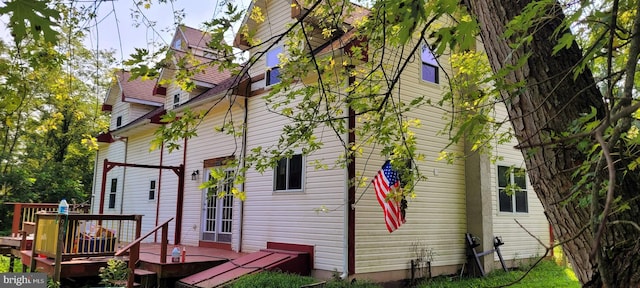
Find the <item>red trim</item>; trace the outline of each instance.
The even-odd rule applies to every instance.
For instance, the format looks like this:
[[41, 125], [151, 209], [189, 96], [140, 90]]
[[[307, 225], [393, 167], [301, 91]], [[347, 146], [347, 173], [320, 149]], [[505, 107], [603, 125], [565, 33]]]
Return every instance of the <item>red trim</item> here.
[[[157, 190], [156, 199], [156, 213], [155, 226], [159, 226], [159, 221], [160, 199], [161, 193], [162, 173], [163, 169], [159, 169], [158, 180], [156, 186], [156, 192]], [[163, 164], [164, 142], [161, 146], [159, 164], [161, 167]], [[158, 235], [157, 231], [154, 235], [154, 242], [158, 242], [157, 237], [159, 236]]]
[[[349, 156], [350, 160], [347, 167], [348, 179], [347, 185], [349, 185], [348, 191], [348, 264], [348, 274], [351, 275], [355, 274], [355, 220], [356, 216], [353, 207], [355, 203], [356, 187], [348, 184], [356, 177], [356, 158], [354, 153]], [[355, 112], [353, 109], [349, 109], [348, 127], [349, 131], [348, 140], [349, 144], [355, 143], [356, 139], [355, 130]], [[355, 80], [355, 76], [349, 77], [349, 85], [353, 84]]]
[[360, 37], [353, 40], [346, 44], [344, 50], [346, 55], [353, 56], [352, 48], [354, 47], [358, 47], [362, 48], [362, 58], [357, 60], [360, 60], [364, 62], [368, 62], [368, 39], [365, 37]]
[[162, 115], [163, 117], [166, 113], [166, 110], [164, 110], [160, 113], [156, 113], [158, 114], [152, 116], [149, 118], [151, 123], [154, 124], [167, 124], [163, 122], [162, 121]]
[[267, 242], [267, 249], [272, 249], [290, 251], [303, 252], [308, 253], [310, 257], [309, 262], [309, 268], [310, 270], [314, 268], [314, 251], [315, 247], [310, 245], [296, 244], [277, 242]]
[[153, 87], [153, 94], [156, 95], [161, 95], [166, 96], [167, 89], [168, 88], [157, 85]]
[[102, 104], [101, 111], [105, 112], [109, 112], [113, 110], [113, 106], [108, 104]]
[[230, 243], [215, 242], [205, 241], [199, 241], [198, 246], [200, 247], [213, 248], [227, 250], [231, 251], [232, 250], [231, 245]]
[[100, 133], [96, 138], [98, 142], [107, 143], [111, 143], [115, 142], [115, 140], [110, 133], [111, 132], [108, 132], [104, 133]]

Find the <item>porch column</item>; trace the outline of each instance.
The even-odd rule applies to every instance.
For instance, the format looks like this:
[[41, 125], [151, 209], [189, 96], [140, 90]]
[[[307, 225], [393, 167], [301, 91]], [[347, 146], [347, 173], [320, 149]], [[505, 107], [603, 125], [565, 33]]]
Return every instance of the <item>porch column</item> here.
[[[493, 223], [491, 177], [491, 162], [488, 155], [486, 155], [471, 151], [472, 143], [465, 143], [465, 153], [466, 157], [465, 164], [466, 209], [467, 231], [480, 239], [481, 245], [475, 249], [479, 252], [486, 251], [493, 249]], [[493, 270], [494, 264], [493, 253], [480, 258], [484, 271], [488, 273]], [[469, 270], [473, 271], [475, 265], [470, 265]], [[465, 235], [460, 235], [461, 239]]]

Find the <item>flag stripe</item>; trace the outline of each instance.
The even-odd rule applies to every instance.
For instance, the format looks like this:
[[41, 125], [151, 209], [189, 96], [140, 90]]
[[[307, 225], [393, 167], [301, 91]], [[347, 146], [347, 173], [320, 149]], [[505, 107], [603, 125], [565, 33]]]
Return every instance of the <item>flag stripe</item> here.
[[400, 227], [404, 221], [401, 214], [399, 203], [393, 199], [387, 199], [388, 195], [395, 190], [400, 188], [399, 185], [399, 178], [396, 171], [393, 170], [388, 160], [382, 167], [382, 168], [373, 179], [373, 184], [377, 199], [383, 210], [384, 214], [386, 227], [390, 233], [394, 231]]

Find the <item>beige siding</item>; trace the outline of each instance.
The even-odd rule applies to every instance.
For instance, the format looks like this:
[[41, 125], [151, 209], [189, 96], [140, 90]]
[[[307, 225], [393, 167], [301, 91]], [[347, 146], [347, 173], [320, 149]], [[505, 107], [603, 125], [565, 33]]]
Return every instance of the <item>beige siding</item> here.
[[130, 104], [125, 102], [120, 101], [120, 98], [113, 107], [113, 110], [111, 114], [111, 119], [110, 130], [115, 130], [118, 128], [117, 123], [117, 119], [119, 116], [122, 117], [121, 122], [121, 127], [125, 125], [130, 121], [131, 121], [129, 113], [130, 113]]
[[[159, 210], [159, 222], [161, 223], [173, 217], [175, 218], [177, 205], [178, 183], [178, 177], [172, 170], [163, 170], [160, 185], [161, 185], [159, 199], [160, 199]], [[177, 150], [170, 152], [166, 145], [162, 150], [163, 158], [161, 166], [178, 166], [183, 163], [183, 149]], [[169, 223], [169, 241], [173, 243], [175, 232], [175, 227], [176, 221], [175, 219]], [[180, 141], [180, 145], [184, 145], [184, 141]]]
[[[198, 136], [190, 139], [187, 145], [186, 172], [184, 212], [183, 219], [182, 242], [186, 244], [196, 245], [201, 237], [202, 214], [204, 206], [204, 194], [206, 191], [199, 189], [199, 185], [207, 179], [206, 171], [203, 167], [203, 160], [234, 155], [238, 158], [241, 154], [242, 144], [242, 137], [235, 138], [223, 132], [217, 132], [214, 127], [219, 127], [223, 124], [224, 118], [228, 108], [227, 102], [223, 101], [217, 107], [210, 111], [204, 120], [199, 126], [197, 130]], [[233, 228], [232, 243], [235, 243], [233, 249], [237, 251], [239, 248], [238, 242], [239, 238], [240, 210], [240, 202], [235, 200], [234, 207]], [[235, 121], [242, 121], [244, 117], [244, 108], [238, 103], [243, 103], [244, 99], [238, 98], [235, 106], [231, 112]], [[199, 172], [198, 180], [194, 181], [190, 178], [191, 173], [197, 169]], [[204, 104], [200, 108], [208, 108], [211, 104]], [[238, 126], [242, 122], [237, 122]], [[241, 131], [239, 127], [237, 132]]]
[[[98, 214], [100, 207], [100, 200], [102, 180], [103, 170], [103, 164], [105, 159], [112, 162], [124, 162], [126, 145], [123, 141], [117, 141], [109, 144], [105, 143], [101, 144], [97, 159], [97, 165], [95, 171], [95, 178], [92, 202], [92, 212]], [[122, 185], [124, 177], [124, 171], [123, 167], [115, 167], [107, 173], [105, 189], [105, 195], [103, 208], [105, 214], [118, 214], [120, 205], [122, 198]], [[115, 178], [118, 179], [118, 184], [116, 188], [116, 203], [115, 208], [108, 208], [109, 200], [109, 195], [111, 187], [111, 179]]]
[[[528, 213], [519, 213], [501, 212], [499, 211], [497, 175], [497, 166], [512, 166], [520, 168], [525, 168], [522, 154], [517, 150], [512, 148], [518, 144], [514, 138], [510, 143], [497, 146], [497, 153], [504, 158], [499, 160], [491, 169], [493, 191], [492, 192], [494, 220], [494, 235], [502, 237], [505, 244], [501, 248], [504, 259], [515, 259], [528, 258], [542, 255], [545, 251], [543, 247], [521, 227], [515, 221], [519, 221], [528, 231], [545, 243], [548, 243], [550, 239], [549, 232], [549, 224], [544, 214], [544, 210], [541, 204], [527, 179], [528, 201]], [[505, 106], [499, 105], [496, 112], [496, 119], [507, 119]]]
[[[152, 180], [156, 181], [156, 191], [160, 173], [159, 169], [151, 168], [126, 167], [126, 177], [124, 187], [122, 214], [138, 214], [143, 215], [142, 220], [142, 232], [144, 233], [153, 229], [157, 225], [156, 220], [157, 190], [155, 199], [149, 201], [149, 185]], [[154, 137], [153, 132], [157, 125], [146, 125], [133, 135], [128, 137], [127, 144], [127, 163], [135, 164], [154, 165], [159, 165], [160, 161], [160, 150], [149, 151], [150, 142]], [[154, 240], [152, 236], [144, 240], [149, 242]], [[165, 172], [173, 174], [170, 170]]]
[[128, 122], [127, 123], [135, 120], [146, 114], [151, 111], [157, 108], [158, 107], [152, 106], [139, 104], [132, 103], [130, 106], [129, 117], [130, 117]]
[[[433, 249], [436, 255], [432, 264], [437, 266], [461, 264], [465, 262], [465, 249], [463, 236], [466, 231], [466, 214], [464, 172], [464, 161], [458, 161], [454, 164], [448, 164], [444, 161], [436, 161], [440, 152], [448, 143], [447, 136], [437, 135], [446, 123], [442, 110], [426, 106], [406, 114], [410, 118], [421, 119], [422, 126], [415, 130], [419, 144], [419, 152], [425, 155], [425, 161], [417, 163], [419, 170], [430, 179], [419, 183], [416, 189], [417, 198], [408, 200], [407, 223], [391, 234], [386, 229], [383, 212], [375, 197], [374, 187], [370, 185], [365, 189], [357, 189], [356, 199], [362, 195], [362, 199], [356, 205], [356, 273], [365, 273], [409, 269], [411, 259], [415, 259], [412, 243], [421, 242], [423, 247]], [[400, 83], [402, 101], [410, 102], [413, 97], [426, 96], [434, 103], [441, 99], [441, 95], [446, 88], [443, 84], [428, 83], [421, 80], [420, 61], [413, 61], [402, 75]], [[373, 150], [371, 160], [367, 154], [356, 160], [358, 173], [368, 178], [367, 184], [371, 181], [384, 162], [384, 158], [378, 152]], [[462, 145], [453, 145], [445, 151], [462, 152]], [[440, 83], [447, 81], [440, 72]], [[447, 59], [442, 57], [441, 62], [446, 63]]]
[[[344, 200], [346, 189], [346, 169], [336, 168], [325, 170], [315, 170], [311, 162], [318, 160], [332, 168], [336, 158], [342, 151], [342, 147], [333, 133], [328, 129], [315, 133], [324, 144], [322, 149], [304, 158], [303, 192], [273, 191], [273, 172], [270, 168], [263, 175], [251, 169], [247, 174], [246, 188], [247, 194], [244, 209], [244, 226], [242, 250], [247, 252], [265, 248], [268, 241], [308, 245], [315, 246], [314, 269], [343, 271], [344, 248]], [[264, 100], [260, 97], [253, 97], [249, 99], [248, 141], [248, 150], [260, 146], [264, 148], [273, 146], [280, 136], [282, 127], [288, 121], [266, 110]], [[331, 211], [327, 213], [317, 213], [316, 209], [326, 206]]]

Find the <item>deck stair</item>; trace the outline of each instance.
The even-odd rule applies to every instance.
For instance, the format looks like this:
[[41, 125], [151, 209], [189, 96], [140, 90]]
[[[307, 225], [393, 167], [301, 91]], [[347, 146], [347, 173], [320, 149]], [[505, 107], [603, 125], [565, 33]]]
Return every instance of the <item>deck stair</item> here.
[[143, 269], [137, 268], [134, 270], [135, 280], [136, 283], [140, 283], [140, 287], [143, 288], [149, 288], [156, 287], [157, 283], [157, 273], [152, 271], [145, 270]]
[[267, 270], [281, 270], [281, 271], [308, 275], [310, 271], [300, 271], [300, 267], [309, 267], [309, 254], [305, 252], [278, 250], [272, 249], [265, 249], [252, 253], [227, 262], [218, 266], [203, 271], [184, 278], [180, 280], [176, 283], [176, 287], [201, 288], [206, 288], [219, 287], [235, 280], [242, 276]]

